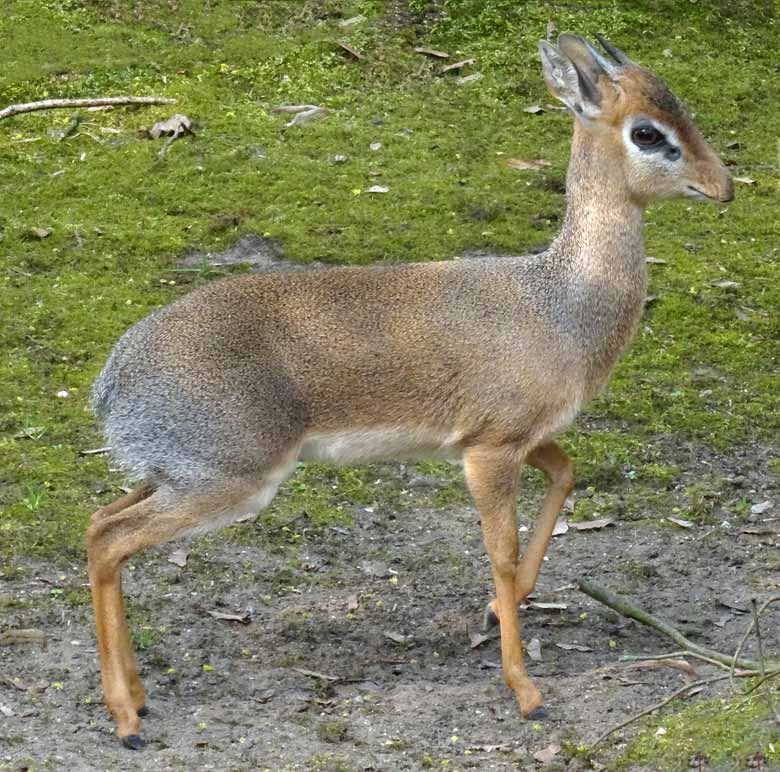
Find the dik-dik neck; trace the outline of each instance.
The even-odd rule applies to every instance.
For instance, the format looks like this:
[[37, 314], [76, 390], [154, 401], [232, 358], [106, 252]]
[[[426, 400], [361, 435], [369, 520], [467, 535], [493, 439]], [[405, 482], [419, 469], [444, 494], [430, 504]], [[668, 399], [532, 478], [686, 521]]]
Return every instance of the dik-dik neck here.
[[643, 207], [633, 201], [622, 173], [622, 165], [619, 150], [609, 146], [606, 137], [595, 136], [576, 122], [566, 183], [567, 210], [561, 231], [551, 246], [550, 253], [564, 259], [576, 272], [589, 279], [601, 278], [612, 284], [624, 282], [632, 286], [645, 275], [645, 261], [642, 235]]
[[548, 257], [562, 276], [566, 295], [565, 303], [572, 323], [579, 332], [580, 341], [588, 363], [592, 383], [596, 390], [632, 337], [644, 305], [647, 277], [642, 235], [643, 207], [632, 200], [623, 175], [621, 158], [615, 154], [621, 150], [607, 147], [607, 138], [593, 135], [576, 124], [567, 179], [567, 210], [561, 231], [548, 251]]

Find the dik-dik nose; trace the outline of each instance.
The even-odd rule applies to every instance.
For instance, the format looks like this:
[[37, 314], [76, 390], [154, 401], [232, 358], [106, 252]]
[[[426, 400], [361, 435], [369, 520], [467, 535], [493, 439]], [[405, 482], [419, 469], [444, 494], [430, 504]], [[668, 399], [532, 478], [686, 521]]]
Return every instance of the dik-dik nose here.
[[726, 203], [731, 202], [735, 196], [735, 190], [733, 178], [727, 168], [713, 150], [708, 147], [708, 154], [697, 165], [697, 170], [700, 183], [700, 191], [710, 198], [719, 202]]

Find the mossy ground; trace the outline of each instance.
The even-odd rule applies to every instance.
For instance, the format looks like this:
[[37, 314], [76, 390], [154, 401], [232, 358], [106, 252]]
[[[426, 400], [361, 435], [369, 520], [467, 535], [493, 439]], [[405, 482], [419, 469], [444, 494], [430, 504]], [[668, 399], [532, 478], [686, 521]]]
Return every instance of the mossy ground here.
[[[58, 139], [73, 115], [64, 110], [20, 116], [0, 123], [0, 373], [0, 561], [32, 557], [65, 562], [82, 560], [82, 536], [90, 511], [114, 496], [119, 479], [108, 472], [104, 458], [78, 454], [102, 443], [87, 408], [88, 389], [116, 338], [131, 324], [212, 274], [174, 271], [185, 250], [218, 250], [250, 230], [276, 240], [291, 260], [357, 264], [444, 259], [474, 249], [520, 253], [551, 238], [561, 218], [571, 119], [557, 110], [531, 116], [524, 107], [550, 102], [540, 79], [535, 44], [549, 21], [583, 34], [603, 33], [662, 76], [691, 104], [699, 125], [739, 176], [752, 178], [727, 210], [676, 202], [647, 213], [647, 252], [668, 262], [651, 266], [653, 301], [633, 348], [619, 366], [607, 391], [563, 440], [577, 462], [580, 487], [596, 494], [582, 502], [581, 517], [595, 516], [619, 504], [625, 517], [649, 518], [675, 505], [683, 516], [705, 522], [713, 510], [706, 495], [725, 486], [716, 469], [700, 490], [681, 476], [689, 458], [727, 457], [760, 445], [776, 451], [780, 417], [780, 223], [778, 216], [780, 50], [776, 2], [518, 2], [514, 0], [326, 0], [121, 2], [117, 0], [6, 0], [0, 24], [0, 103], [130, 93], [176, 97], [176, 107], [85, 112], [74, 135]], [[404, 482], [381, 469], [334, 471], [309, 466], [291, 481], [267, 517], [285, 521], [305, 509], [320, 526], [349, 517], [351, 506], [392, 500]], [[197, 121], [196, 135], [173, 144], [165, 160], [158, 159], [159, 146], [136, 133], [176, 109]], [[482, 79], [462, 85], [438, 72], [442, 64], [413, 52], [416, 45], [448, 50], [454, 58], [474, 57]], [[330, 114], [323, 120], [287, 129], [272, 108], [284, 102], [323, 104]], [[456, 474], [428, 465], [417, 470], [445, 478], [432, 502], [440, 507], [465, 496]], [[550, 160], [549, 171], [520, 173], [506, 167], [506, 157]], [[729, 516], [737, 518], [750, 502], [725, 496]], [[334, 43], [345, 39], [365, 57], [357, 62]], [[375, 183], [390, 188], [384, 196], [365, 193]], [[365, 20], [346, 28], [339, 23], [358, 14]], [[33, 227], [52, 230], [43, 240], [32, 235]], [[631, 754], [656, 751], [642, 741]], [[778, 473], [778, 458], [763, 460]]]

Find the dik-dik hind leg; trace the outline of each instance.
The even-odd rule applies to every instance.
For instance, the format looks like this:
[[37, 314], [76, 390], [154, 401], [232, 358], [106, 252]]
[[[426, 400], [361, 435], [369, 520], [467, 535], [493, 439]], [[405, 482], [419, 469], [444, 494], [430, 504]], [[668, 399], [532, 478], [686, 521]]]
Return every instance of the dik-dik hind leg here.
[[[145, 691], [137, 671], [137, 666], [129, 640], [129, 634], [126, 625], [121, 633], [128, 636], [127, 645], [122, 647], [121, 651], [123, 656], [122, 662], [131, 697], [137, 713], [141, 716], [146, 714], [145, 699]], [[115, 515], [131, 506], [140, 502], [149, 497], [155, 491], [153, 486], [141, 486], [131, 491], [92, 514], [91, 521], [93, 525], [104, 518]], [[120, 603], [122, 603], [121, 614], [123, 620], [125, 618], [125, 614], [121, 591], [121, 579], [120, 582]]]
[[[515, 588], [515, 599], [518, 604], [522, 603], [533, 590], [558, 517], [566, 499], [574, 487], [573, 464], [566, 454], [554, 441], [534, 448], [525, 461], [544, 473], [548, 482], [548, 487], [543, 503], [541, 513], [537, 520], [529, 543], [518, 566]], [[488, 606], [486, 613], [486, 628], [498, 623], [497, 607], [495, 599]]]
[[534, 718], [543, 715], [543, 698], [528, 676], [524, 664], [515, 593], [519, 552], [516, 515], [516, 503], [519, 472], [522, 461], [514, 447], [480, 447], [469, 449], [464, 456], [464, 466], [466, 481], [479, 512], [485, 545], [490, 558], [497, 591], [497, 609], [501, 625], [501, 648], [504, 679], [514, 693], [524, 717]]
[[138, 711], [143, 705], [143, 688], [138, 677], [123, 602], [120, 573], [122, 567], [132, 555], [140, 550], [165, 541], [180, 533], [207, 523], [213, 515], [248, 498], [248, 490], [238, 485], [195, 495], [188, 495], [175, 504], [165, 503], [159, 491], [125, 508], [108, 515], [98, 512], [87, 533], [88, 563], [96, 626], [105, 704], [117, 721], [117, 734], [128, 748], [137, 749], [144, 745], [140, 735], [140, 722]]

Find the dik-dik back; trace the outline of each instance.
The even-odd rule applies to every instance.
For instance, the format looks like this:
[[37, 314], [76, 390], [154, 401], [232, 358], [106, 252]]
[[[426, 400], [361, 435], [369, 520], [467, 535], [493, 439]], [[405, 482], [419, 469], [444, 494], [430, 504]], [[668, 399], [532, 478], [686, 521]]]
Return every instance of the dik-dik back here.
[[[266, 506], [299, 459], [344, 462], [440, 454], [460, 461], [477, 507], [497, 589], [487, 617], [500, 623], [504, 675], [525, 716], [542, 716], [542, 697], [524, 670], [516, 609], [533, 587], [560, 508], [574, 484], [571, 463], [553, 439], [604, 384], [615, 361], [630, 340], [642, 310], [646, 287], [641, 214], [649, 201], [678, 196], [727, 201], [734, 196], [730, 176], [666, 84], [603, 40], [610, 59], [580, 37], [562, 34], [556, 46], [540, 43], [544, 76], [549, 88], [575, 115], [564, 227], [542, 255], [234, 278], [208, 285], [142, 320], [119, 341], [95, 386], [94, 400], [114, 454], [139, 487], [94, 514], [88, 534], [89, 565], [106, 703], [116, 718], [119, 735], [129, 748], [142, 746], [139, 730], [145, 702], [124, 616], [119, 577], [120, 566], [136, 551], [176, 536], [229, 522]], [[524, 462], [543, 470], [549, 485], [534, 533], [520, 561], [516, 524], [517, 479]]]
[[465, 262], [243, 277], [206, 286], [137, 324], [120, 341], [95, 387], [96, 403], [116, 456], [135, 479], [178, 487], [209, 481], [215, 472], [248, 475], [260, 481], [269, 468], [291, 455], [337, 461], [356, 461], [403, 455], [451, 454], [476, 435], [529, 443], [560, 427], [561, 416], [584, 392], [587, 356], [574, 324], [563, 314], [572, 288], [566, 275], [556, 284], [545, 284], [542, 259], [529, 258], [519, 263], [487, 259]]

